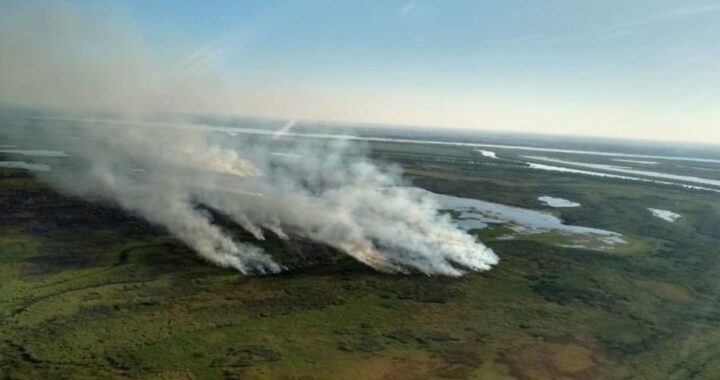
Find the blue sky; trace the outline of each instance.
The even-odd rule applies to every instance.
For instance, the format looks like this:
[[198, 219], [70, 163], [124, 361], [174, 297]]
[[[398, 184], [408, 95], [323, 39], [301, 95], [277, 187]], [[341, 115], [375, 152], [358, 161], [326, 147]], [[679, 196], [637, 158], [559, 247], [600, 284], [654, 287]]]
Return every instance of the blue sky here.
[[466, 127], [487, 129], [685, 140], [720, 141], [720, 1], [609, 0], [605, 1], [530, 0], [464, 1], [343, 1], [319, 0], [297, 1], [183, 1], [171, 0], [103, 2], [76, 0], [75, 4], [88, 8], [110, 8], [134, 26], [144, 43], [169, 62], [180, 63], [196, 74], [218, 76], [222, 82], [243, 94], [228, 112], [294, 118]]

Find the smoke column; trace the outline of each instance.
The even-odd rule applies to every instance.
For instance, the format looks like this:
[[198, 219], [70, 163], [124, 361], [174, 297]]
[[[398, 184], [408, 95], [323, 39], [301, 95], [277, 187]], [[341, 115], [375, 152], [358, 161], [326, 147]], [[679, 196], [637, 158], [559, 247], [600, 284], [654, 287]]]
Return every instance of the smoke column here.
[[[269, 232], [283, 239], [299, 235], [333, 247], [378, 271], [392, 273], [420, 272], [430, 275], [460, 276], [468, 271], [487, 270], [499, 260], [495, 254], [438, 212], [438, 206], [427, 193], [406, 186], [397, 167], [375, 165], [350, 143], [339, 141], [310, 142], [285, 137], [282, 129], [270, 139], [229, 136], [180, 119], [158, 124], [140, 121], [160, 113], [170, 114], [191, 104], [210, 103], [233, 96], [211, 79], [198, 79], [172, 70], [142, 49], [127, 28], [108, 25], [107, 20], [94, 14], [92, 21], [73, 8], [36, 8], [29, 10], [21, 7], [0, 17], [0, 102], [67, 109], [69, 120], [33, 121], [51, 144], [71, 155], [71, 164], [56, 166], [42, 177], [64, 192], [96, 201], [112, 203], [166, 229], [211, 263], [246, 273], [275, 273], [284, 269], [253, 243], [237, 241], [212, 221], [207, 208], [223, 214], [261, 241]], [[93, 119], [88, 109], [110, 110], [123, 116], [112, 121]], [[102, 56], [95, 48], [90, 55], [86, 46], [101, 46]], [[110, 36], [101, 41], [94, 36]]]

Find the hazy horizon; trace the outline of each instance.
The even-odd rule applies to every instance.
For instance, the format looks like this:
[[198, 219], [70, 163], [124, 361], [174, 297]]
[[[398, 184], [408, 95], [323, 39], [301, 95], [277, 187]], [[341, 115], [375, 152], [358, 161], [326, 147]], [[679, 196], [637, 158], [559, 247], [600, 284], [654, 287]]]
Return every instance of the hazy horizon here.
[[[294, 119], [283, 117], [262, 116], [243, 114], [213, 113], [196, 113], [192, 114], [170, 114], [150, 115], [146, 122], [161, 122], [164, 117], [168, 122], [179, 119], [185, 122], [208, 117], [228, 122], [262, 122], [266, 128], [276, 127], [281, 128], [289, 123], [300, 126], [331, 128], [337, 130], [340, 136], [345, 132], [336, 129], [344, 128], [369, 130], [381, 132], [429, 132], [451, 136], [455, 134], [476, 134], [478, 138], [490, 136], [515, 137], [529, 138], [536, 137], [549, 138], [556, 142], [582, 141], [587, 143], [634, 144], [673, 147], [690, 147], [715, 150], [720, 151], [720, 142], [712, 142], [654, 138], [627, 138], [610, 136], [546, 131], [518, 131], [498, 129], [486, 129], [465, 127], [380, 123], [336, 120], [308, 119]], [[113, 114], [104, 110], [79, 110], [54, 108], [30, 107], [19, 107], [14, 105], [0, 104], [0, 116], [27, 118], [28, 116], [13, 115], [14, 112], [35, 112], [46, 113], [53, 116], [30, 116], [53, 119], [67, 111], [66, 116], [78, 115], [89, 116], [88, 120], [127, 120], [122, 113]], [[216, 125], [213, 123], [205, 123], [209, 125]], [[94, 115], [101, 115], [95, 119]]]

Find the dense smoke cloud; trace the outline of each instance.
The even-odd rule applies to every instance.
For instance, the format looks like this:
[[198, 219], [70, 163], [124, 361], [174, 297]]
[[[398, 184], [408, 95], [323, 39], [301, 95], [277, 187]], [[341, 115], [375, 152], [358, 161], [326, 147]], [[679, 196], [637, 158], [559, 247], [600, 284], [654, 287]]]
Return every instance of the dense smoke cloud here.
[[[34, 9], [11, 22], [3, 19], [4, 30], [0, 42], [0, 78], [4, 81], [12, 77], [12, 91], [1, 90], [0, 99], [27, 104], [61, 106], [71, 110], [73, 120], [34, 122], [47, 136], [48, 144], [55, 144], [71, 156], [67, 164], [54, 166], [45, 178], [61, 190], [93, 200], [111, 202], [155, 224], [161, 225], [208, 261], [246, 273], [275, 273], [284, 269], [253, 243], [237, 241], [214, 221], [208, 210], [224, 214], [261, 241], [269, 232], [283, 239], [300, 236], [332, 246], [376, 270], [393, 273], [417, 272], [456, 276], [471, 270], [486, 270], [498, 261], [494, 253], [471, 236], [455, 227], [426, 193], [403, 185], [398, 168], [377, 166], [345, 141], [310, 142], [284, 137], [282, 132], [272, 138], [233, 138], [203, 126], [174, 122], [162, 124], [137, 121], [148, 112], [179, 110], [196, 95], [208, 102], [210, 83], [183, 77], [182, 71], [159, 70], [160, 63], [123, 36], [109, 38], [100, 50], [113, 52], [85, 62], [88, 49], [102, 42], [86, 35], [117, 36], [127, 29], [89, 22], [74, 10], [49, 10]], [[79, 109], [105, 109], [123, 113], [113, 121], [93, 120]], [[47, 36], [28, 38], [25, 21], [42, 19]], [[54, 60], [26, 66], [49, 53]], [[76, 95], [57, 100], [58, 94], [67, 90]], [[124, 56], [135, 57], [118, 65], [113, 59]], [[140, 81], [138, 89], [123, 81]], [[56, 80], [55, 75], [73, 80]], [[38, 89], [48, 86], [45, 95]], [[39, 40], [46, 49], [36, 46]], [[6, 51], [15, 55], [7, 59]]]

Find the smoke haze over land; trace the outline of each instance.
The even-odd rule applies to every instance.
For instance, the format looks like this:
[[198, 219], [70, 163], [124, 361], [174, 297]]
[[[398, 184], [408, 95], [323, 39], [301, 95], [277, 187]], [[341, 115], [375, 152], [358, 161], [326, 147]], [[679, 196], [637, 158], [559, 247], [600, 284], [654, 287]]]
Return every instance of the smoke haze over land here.
[[[425, 194], [406, 187], [398, 168], [380, 166], [367, 159], [360, 149], [342, 141], [310, 142], [283, 137], [283, 130], [272, 139], [231, 138], [198, 125], [190, 125], [171, 113], [186, 110], [212, 109], [214, 103], [224, 101], [227, 93], [211, 75], [196, 76], [196, 72], [155, 58], [128, 26], [115, 22], [111, 17], [88, 17], [72, 7], [25, 8], [0, 16], [0, 102], [10, 105], [61, 109], [69, 117], [63, 120], [32, 120], [32, 127], [42, 132], [50, 143], [70, 156], [66, 164], [56, 165], [43, 177], [62, 191], [96, 201], [109, 202], [165, 228], [208, 261], [246, 273], [275, 273], [284, 269], [259, 248], [247, 242], [240, 242], [213, 221], [212, 212], [223, 214], [261, 240], [270, 232], [283, 239], [300, 236], [331, 246], [381, 272], [413, 272], [457, 276], [469, 270], [486, 270], [499, 261], [493, 252], [439, 213], [437, 204]], [[113, 112], [113, 121], [96, 119], [96, 112]], [[165, 123], [141, 122], [163, 114]]]

